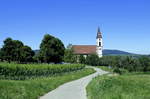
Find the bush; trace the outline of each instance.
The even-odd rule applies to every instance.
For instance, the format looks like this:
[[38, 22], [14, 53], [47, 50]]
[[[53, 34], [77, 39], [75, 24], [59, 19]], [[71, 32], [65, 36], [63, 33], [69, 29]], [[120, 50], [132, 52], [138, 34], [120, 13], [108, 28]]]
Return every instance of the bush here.
[[121, 75], [122, 74], [128, 73], [128, 70], [119, 68], [116, 68], [112, 70], [114, 71], [112, 72], [117, 73]]

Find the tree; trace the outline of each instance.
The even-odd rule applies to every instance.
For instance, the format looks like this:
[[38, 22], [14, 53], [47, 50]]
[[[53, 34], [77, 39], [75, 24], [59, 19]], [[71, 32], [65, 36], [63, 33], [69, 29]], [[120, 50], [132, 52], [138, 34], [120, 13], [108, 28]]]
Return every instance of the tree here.
[[22, 58], [22, 53], [25, 53], [21, 51], [23, 50], [21, 49], [25, 46], [24, 45], [21, 41], [17, 40], [13, 40], [14, 49], [13, 50], [13, 56], [15, 56], [13, 59], [13, 61], [16, 61], [21, 62]]
[[139, 58], [139, 61], [142, 67], [144, 72], [150, 71], [150, 58], [145, 56], [143, 56]]
[[80, 55], [79, 58], [79, 63], [84, 64], [86, 63], [86, 60], [84, 56], [82, 55]]
[[127, 57], [122, 57], [122, 64], [121, 68], [127, 69], [127, 70], [131, 72], [132, 71], [136, 71], [136, 66], [134, 65], [137, 65], [136, 59], [134, 59], [134, 58], [130, 56], [125, 56]]
[[0, 51], [2, 58], [3, 56], [3, 60], [5, 60], [9, 62], [13, 61], [20, 62], [18, 63], [23, 62], [32, 61], [30, 60], [31, 58], [34, 54], [34, 53], [30, 47], [26, 46], [24, 46], [24, 45], [21, 41], [17, 40], [12, 40], [11, 38], [7, 38], [4, 40], [4, 44], [2, 48], [1, 49], [1, 53]]
[[38, 56], [42, 56], [41, 57], [44, 61], [46, 63], [55, 62], [53, 63], [58, 63], [62, 61], [64, 55], [64, 51], [65, 49], [63, 43], [59, 39], [52, 36], [48, 34], [46, 34], [43, 39], [40, 45], [40, 50], [39, 54], [41, 54]]
[[72, 46], [70, 43], [65, 50], [64, 58], [64, 62], [70, 63], [74, 63], [78, 60], [76, 60], [76, 57], [73, 53]]
[[14, 47], [15, 49], [13, 41], [11, 38], [7, 38], [4, 40], [4, 44], [2, 48], [1, 49], [1, 53], [3, 53], [3, 59], [9, 62], [12, 61], [15, 56], [14, 55]]
[[94, 54], [92, 54], [86, 57], [86, 64], [90, 65], [95, 66], [99, 65], [99, 59], [98, 55]]
[[20, 61], [23, 62], [32, 62], [33, 61], [33, 57], [35, 53], [34, 52], [29, 46], [23, 46], [21, 49], [21, 53], [22, 51]]
[[3, 54], [0, 48], [0, 61], [3, 61]]

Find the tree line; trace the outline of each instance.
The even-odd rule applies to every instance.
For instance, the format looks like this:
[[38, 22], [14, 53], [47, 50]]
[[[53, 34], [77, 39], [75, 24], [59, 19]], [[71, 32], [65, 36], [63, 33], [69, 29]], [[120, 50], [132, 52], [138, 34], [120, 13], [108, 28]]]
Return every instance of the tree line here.
[[73, 52], [72, 46], [70, 43], [65, 50], [65, 48], [63, 42], [59, 39], [55, 37], [48, 34], [45, 34], [43, 38], [40, 45], [40, 49], [38, 53], [36, 55], [35, 52], [29, 46], [22, 44], [24, 43], [18, 40], [14, 40], [11, 38], [6, 38], [2, 47], [0, 50], [0, 61], [14, 62], [21, 63], [28, 63], [32, 62], [37, 63], [58, 63], [62, 62], [71, 63], [78, 63], [90, 65], [95, 66], [108, 66], [112, 68], [114, 68], [115, 71], [119, 71], [120, 69], [124, 69], [130, 71], [128, 72], [137, 71], [142, 71], [147, 72], [145, 71], [150, 71], [150, 60], [149, 56], [131, 57], [133, 56], [104, 56], [101, 58], [100, 58], [95, 54], [90, 55], [85, 58], [83, 55], [74, 55]]
[[65, 52], [65, 56], [64, 59], [66, 62], [73, 63], [78, 63], [90, 65], [95, 66], [108, 66], [114, 70], [116, 72], [120, 72], [120, 73], [125, 71], [132, 72], [145, 72], [150, 71], [150, 57], [148, 56], [143, 56], [145, 55], [141, 56], [143, 55], [137, 57], [131, 56], [104, 56], [101, 58], [100, 58], [95, 54], [88, 55], [86, 58], [82, 55], [77, 56], [73, 54], [73, 51], [70, 46], [72, 45], [69, 45], [66, 50]]
[[48, 34], [46, 34], [43, 39], [40, 45], [40, 49], [38, 54], [34, 54], [36, 53], [31, 49], [32, 48], [28, 46], [23, 44], [23, 42], [18, 40], [14, 40], [11, 38], [6, 38], [3, 43], [4, 43], [4, 44], [0, 50], [0, 61], [6, 61], [10, 63], [11, 62], [23, 63], [36, 62], [45, 63], [49, 63], [53, 62], [54, 63], [58, 63], [62, 61], [63, 59], [64, 54], [65, 50], [64, 44], [63, 44], [61, 40], [55, 37]]

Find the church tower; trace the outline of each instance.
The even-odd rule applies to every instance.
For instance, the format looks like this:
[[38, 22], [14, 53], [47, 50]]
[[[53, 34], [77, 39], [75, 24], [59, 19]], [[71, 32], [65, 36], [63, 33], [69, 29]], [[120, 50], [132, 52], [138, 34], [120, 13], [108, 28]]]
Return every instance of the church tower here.
[[96, 52], [99, 57], [100, 57], [104, 56], [102, 54], [103, 47], [102, 34], [99, 27], [98, 28], [96, 40], [97, 45], [96, 48]]

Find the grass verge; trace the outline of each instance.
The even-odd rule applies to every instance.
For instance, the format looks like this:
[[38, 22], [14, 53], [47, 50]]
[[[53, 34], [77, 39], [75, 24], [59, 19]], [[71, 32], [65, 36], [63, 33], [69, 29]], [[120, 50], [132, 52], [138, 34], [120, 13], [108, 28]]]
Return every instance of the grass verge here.
[[98, 68], [103, 69], [101, 70], [107, 71], [112, 73], [113, 71], [113, 69], [108, 67], [109, 66], [95, 66]]
[[129, 75], [113, 76], [106, 76], [108, 75], [99, 76], [93, 79], [93, 80], [87, 87], [87, 89], [88, 99], [150, 99], [150, 75], [144, 74], [129, 74], [131, 75], [127, 74]]
[[64, 74], [60, 76], [48, 77], [38, 78], [30, 80], [16, 81], [18, 80], [0, 80], [0, 99], [36, 99], [40, 96], [41, 96], [50, 91], [58, 87], [58, 86], [70, 81], [78, 79], [82, 77], [86, 76], [95, 72], [94, 69], [85, 68], [85, 69], [80, 70], [75, 72], [71, 72], [66, 74]]

